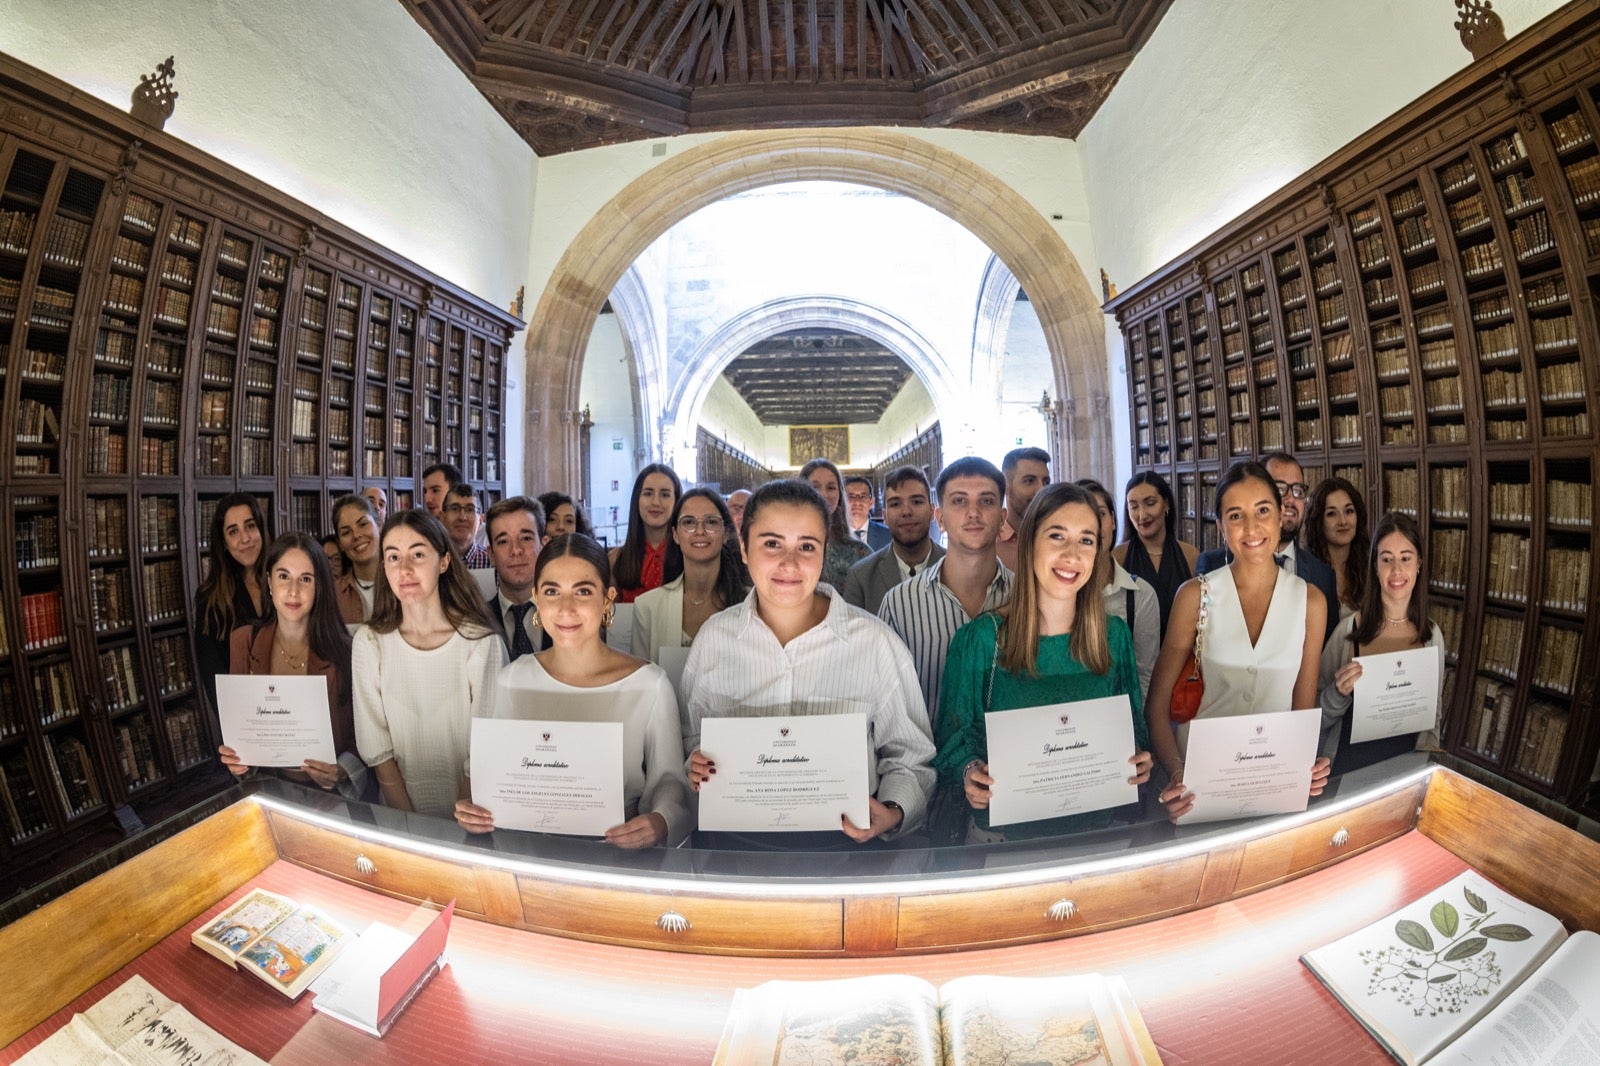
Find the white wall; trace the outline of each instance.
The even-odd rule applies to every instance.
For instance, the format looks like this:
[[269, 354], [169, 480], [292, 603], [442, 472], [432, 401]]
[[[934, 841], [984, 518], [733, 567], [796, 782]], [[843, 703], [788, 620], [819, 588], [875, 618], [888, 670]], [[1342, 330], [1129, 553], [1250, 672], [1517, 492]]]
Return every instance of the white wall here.
[[[1176, 0], [1079, 139], [1093, 238], [1113, 283], [1127, 288], [1472, 61], [1454, 28], [1456, 9], [1444, 0], [1342, 0], [1338, 4], [1276, 0]], [[1554, 0], [1495, 0], [1494, 7], [1512, 36], [1562, 5]], [[1124, 357], [1114, 321], [1107, 328], [1113, 411], [1128, 411]], [[1123, 480], [1129, 452], [1125, 419], [1119, 419], [1114, 446]]]
[[[263, 4], [214, 0], [5, 0], [0, 5], [0, 50], [124, 110], [140, 77], [174, 54], [178, 100], [166, 131], [240, 168], [491, 303], [507, 308], [525, 275], [538, 159], [396, 0], [275, 0]], [[509, 493], [522, 489], [523, 441], [519, 432], [502, 432], [503, 464]], [[508, 412], [521, 412], [524, 369], [519, 336], [506, 363]]]
[[917, 378], [911, 377], [885, 410], [878, 423], [850, 425], [851, 467], [869, 467], [882, 462], [929, 428], [940, 417], [927, 390]]
[[760, 464], [769, 468], [784, 465], [787, 455], [772, 456], [768, 428], [764, 425], [754, 411], [726, 378], [719, 375], [713, 383], [700, 413], [700, 425], [710, 433], [743, 452]]
[[1048, 433], [1038, 408], [1043, 394], [1048, 389], [1053, 400], [1057, 399], [1049, 351], [1036, 310], [1031, 302], [1018, 300], [1013, 305], [1010, 325], [1007, 333], [1001, 379], [999, 383], [1001, 415], [999, 431], [983, 447], [981, 454], [998, 466], [1006, 452], [1020, 446], [1048, 447]]

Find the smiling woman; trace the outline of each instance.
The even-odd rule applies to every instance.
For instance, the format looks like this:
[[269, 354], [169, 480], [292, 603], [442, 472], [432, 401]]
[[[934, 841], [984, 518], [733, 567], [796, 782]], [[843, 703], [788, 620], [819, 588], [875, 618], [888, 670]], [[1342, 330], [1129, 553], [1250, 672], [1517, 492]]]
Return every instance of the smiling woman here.
[[653, 662], [660, 662], [662, 647], [689, 647], [703, 625], [713, 614], [743, 599], [750, 590], [750, 578], [742, 558], [728, 507], [719, 494], [709, 489], [699, 488], [687, 491], [674, 508], [664, 566], [666, 581], [662, 587], [645, 593], [636, 600], [632, 639], [634, 653]]
[[341, 618], [346, 624], [353, 625], [366, 621], [372, 613], [379, 568], [378, 533], [378, 519], [367, 496], [351, 494], [336, 498], [331, 508], [338, 544], [348, 563], [344, 573], [335, 575], [335, 590]]
[[214, 709], [216, 702], [215, 677], [229, 666], [229, 641], [234, 628], [256, 622], [264, 611], [262, 553], [269, 530], [259, 501], [249, 493], [233, 493], [218, 500], [209, 529], [207, 571], [195, 597], [195, 615], [198, 620], [194, 640], [201, 681]]

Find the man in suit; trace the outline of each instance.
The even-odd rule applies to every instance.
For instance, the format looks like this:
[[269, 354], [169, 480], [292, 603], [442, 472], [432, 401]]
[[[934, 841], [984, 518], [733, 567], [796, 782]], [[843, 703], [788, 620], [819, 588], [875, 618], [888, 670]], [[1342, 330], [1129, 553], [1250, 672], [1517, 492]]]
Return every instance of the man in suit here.
[[852, 566], [847, 576], [844, 593], [847, 602], [875, 614], [888, 591], [944, 556], [944, 550], [934, 543], [930, 535], [933, 513], [928, 482], [919, 468], [904, 465], [890, 473], [886, 481], [885, 514], [892, 539], [890, 544]]
[[[1284, 452], [1275, 452], [1265, 457], [1263, 464], [1274, 480], [1281, 498], [1282, 524], [1278, 553], [1281, 565], [1321, 591], [1327, 604], [1327, 621], [1323, 644], [1331, 636], [1339, 621], [1339, 614], [1335, 575], [1328, 565], [1308, 552], [1297, 549], [1296, 540], [1305, 517], [1306, 503], [1310, 490], [1304, 481], [1304, 470], [1296, 459]], [[1202, 553], [1197, 562], [1197, 572], [1202, 574], [1228, 564], [1227, 548], [1214, 548]]]
[[892, 539], [888, 526], [871, 519], [870, 515], [876, 501], [874, 487], [868, 479], [860, 476], [853, 476], [846, 479], [845, 484], [848, 523], [852, 537], [868, 546], [870, 550], [875, 552], [888, 547]]
[[535, 624], [532, 600], [535, 567], [545, 532], [545, 521], [541, 504], [528, 496], [516, 496], [499, 501], [490, 507], [486, 522], [489, 539], [488, 551], [497, 579], [497, 592], [487, 598], [488, 612], [500, 627], [500, 633], [513, 660], [540, 647], [544, 634]]

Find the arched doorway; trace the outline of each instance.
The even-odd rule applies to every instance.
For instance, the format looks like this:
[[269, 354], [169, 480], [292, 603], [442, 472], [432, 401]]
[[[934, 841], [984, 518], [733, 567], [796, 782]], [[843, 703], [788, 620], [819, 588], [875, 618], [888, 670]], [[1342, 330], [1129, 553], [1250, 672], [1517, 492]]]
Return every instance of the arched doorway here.
[[961, 156], [916, 137], [888, 130], [825, 130], [731, 135], [688, 150], [637, 178], [597, 211], [565, 250], [537, 304], [527, 332], [525, 482], [532, 489], [569, 485], [580, 467], [578, 413], [582, 361], [594, 320], [607, 296], [636, 258], [673, 224], [720, 198], [757, 187], [800, 180], [844, 181], [889, 190], [916, 199], [966, 227], [1005, 263], [1037, 308], [1052, 358], [1055, 394], [1065, 405], [1055, 455], [1059, 477], [1110, 466], [1105, 328], [1097, 297], [1068, 246], [1031, 204], [989, 172]]

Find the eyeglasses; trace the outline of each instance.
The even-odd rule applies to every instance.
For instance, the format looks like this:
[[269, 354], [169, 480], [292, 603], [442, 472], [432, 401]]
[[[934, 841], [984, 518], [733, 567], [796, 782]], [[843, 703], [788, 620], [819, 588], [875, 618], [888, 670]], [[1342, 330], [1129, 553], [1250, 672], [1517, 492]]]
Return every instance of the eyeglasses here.
[[864, 502], [868, 503], [872, 502], [874, 498], [872, 494], [868, 493], [847, 493], [847, 499], [853, 502]]
[[475, 515], [478, 511], [476, 505], [470, 504], [450, 504], [443, 507], [443, 512], [447, 514], [456, 515]]
[[690, 515], [681, 515], [677, 523], [678, 528], [686, 532], [702, 530], [708, 533], [719, 533], [724, 527], [724, 523], [719, 516], [708, 516], [702, 520]]
[[1289, 483], [1282, 481], [1276, 481], [1275, 484], [1281, 495], [1291, 496], [1296, 499], [1304, 499], [1309, 495], [1310, 487], [1304, 483]]

